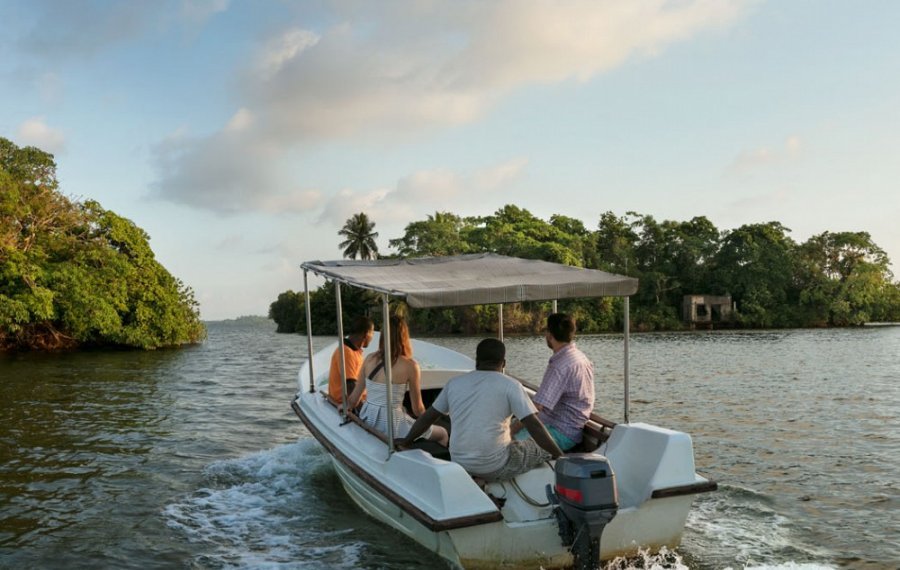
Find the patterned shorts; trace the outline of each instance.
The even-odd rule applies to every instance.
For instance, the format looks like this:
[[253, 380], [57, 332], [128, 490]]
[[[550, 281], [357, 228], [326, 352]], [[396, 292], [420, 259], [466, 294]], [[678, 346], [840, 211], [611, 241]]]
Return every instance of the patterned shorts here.
[[506, 464], [496, 471], [478, 476], [488, 481], [494, 481], [511, 479], [534, 468], [551, 459], [551, 455], [540, 447], [534, 440], [530, 439], [520, 441], [514, 439], [508, 447], [509, 457]]

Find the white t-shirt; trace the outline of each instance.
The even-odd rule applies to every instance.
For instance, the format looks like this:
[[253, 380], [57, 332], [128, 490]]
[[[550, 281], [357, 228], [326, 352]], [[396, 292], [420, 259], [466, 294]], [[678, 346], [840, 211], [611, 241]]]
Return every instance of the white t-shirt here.
[[502, 468], [508, 460], [508, 446], [511, 440], [509, 429], [511, 415], [521, 419], [538, 412], [520, 383], [499, 372], [477, 370], [449, 380], [434, 402], [433, 409], [450, 416], [452, 423], [450, 450], [452, 460], [463, 466], [468, 472], [476, 474], [487, 474]]

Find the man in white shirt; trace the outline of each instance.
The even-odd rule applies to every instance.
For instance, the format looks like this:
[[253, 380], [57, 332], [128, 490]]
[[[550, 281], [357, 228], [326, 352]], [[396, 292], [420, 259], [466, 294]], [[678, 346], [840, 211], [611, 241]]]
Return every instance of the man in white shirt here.
[[[550, 459], [560, 457], [563, 453], [537, 417], [537, 410], [520, 383], [502, 373], [505, 363], [505, 346], [501, 341], [491, 338], [480, 342], [476, 350], [476, 370], [449, 380], [431, 407], [415, 422], [407, 436], [399, 443], [401, 447], [407, 446], [443, 415], [449, 415], [452, 421], [450, 448], [451, 457], [471, 474], [488, 481], [510, 479], [533, 468]], [[511, 439], [509, 427], [513, 416], [518, 417], [532, 437], [521, 441]]]

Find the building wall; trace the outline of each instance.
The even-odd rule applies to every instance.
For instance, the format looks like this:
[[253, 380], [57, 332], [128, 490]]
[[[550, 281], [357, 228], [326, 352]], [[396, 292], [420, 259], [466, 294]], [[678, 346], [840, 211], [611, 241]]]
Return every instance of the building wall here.
[[683, 317], [685, 322], [693, 324], [700, 323], [729, 322], [732, 318], [732, 300], [730, 296], [699, 295], [685, 295], [683, 302]]

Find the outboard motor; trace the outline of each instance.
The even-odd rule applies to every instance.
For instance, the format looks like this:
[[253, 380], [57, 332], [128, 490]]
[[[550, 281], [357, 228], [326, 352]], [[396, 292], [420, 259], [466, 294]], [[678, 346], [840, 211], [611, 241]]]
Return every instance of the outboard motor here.
[[592, 453], [578, 453], [560, 457], [556, 462], [556, 474], [555, 489], [547, 484], [547, 496], [554, 508], [563, 545], [569, 547], [574, 557], [574, 569], [579, 570], [596, 570], [600, 568], [600, 541], [604, 528], [616, 515], [618, 508], [618, 496], [614, 473], [606, 457]]

